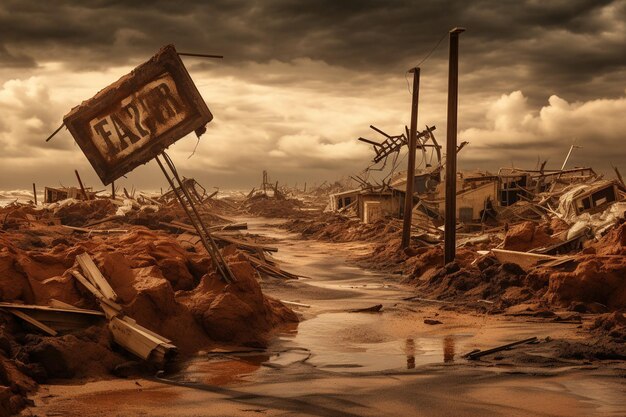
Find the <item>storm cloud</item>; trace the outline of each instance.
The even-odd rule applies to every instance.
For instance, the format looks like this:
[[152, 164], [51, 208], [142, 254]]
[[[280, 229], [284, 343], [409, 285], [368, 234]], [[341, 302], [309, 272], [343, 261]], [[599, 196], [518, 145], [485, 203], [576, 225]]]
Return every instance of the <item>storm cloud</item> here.
[[[99, 181], [66, 131], [47, 144], [43, 139], [58, 126], [65, 112], [153, 55], [160, 46], [173, 42], [179, 51], [224, 54], [225, 60], [213, 61], [185, 58], [186, 65], [216, 118], [189, 160], [197, 141], [190, 136], [174, 146], [171, 153], [185, 175], [193, 175], [211, 185], [246, 187], [256, 183], [261, 169], [268, 169], [275, 179], [313, 183], [357, 172], [370, 163], [371, 149], [355, 140], [358, 136], [373, 135], [367, 127], [372, 123], [392, 133], [400, 133], [408, 122], [410, 98], [404, 73], [442, 42], [423, 65], [420, 98], [420, 124], [437, 125], [437, 136], [444, 139], [447, 80], [447, 33], [453, 26], [467, 27], [461, 38], [459, 136], [471, 144], [460, 155], [460, 167], [494, 169], [501, 166], [533, 164], [541, 157], [558, 167], [573, 140], [585, 149], [574, 156], [571, 163], [607, 165], [607, 156], [619, 167], [626, 156], [621, 150], [626, 71], [626, 0], [516, 1], [285, 1], [127, 1], [46, 2], [14, 0], [0, 3], [0, 143], [3, 148], [0, 187], [18, 187], [35, 181], [72, 181], [73, 168], [80, 168], [91, 183]], [[128, 181], [142, 187], [158, 187], [161, 182], [150, 165], [130, 174]]]

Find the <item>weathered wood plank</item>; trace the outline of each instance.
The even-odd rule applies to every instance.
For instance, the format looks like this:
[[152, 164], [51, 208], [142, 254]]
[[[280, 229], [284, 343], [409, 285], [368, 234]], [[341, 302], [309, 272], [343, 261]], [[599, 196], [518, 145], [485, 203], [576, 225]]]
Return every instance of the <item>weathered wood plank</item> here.
[[87, 252], [77, 256], [76, 258], [81, 268], [86, 276], [95, 287], [99, 289], [102, 294], [107, 298], [113, 301], [117, 300], [117, 295], [106, 279], [101, 273]]

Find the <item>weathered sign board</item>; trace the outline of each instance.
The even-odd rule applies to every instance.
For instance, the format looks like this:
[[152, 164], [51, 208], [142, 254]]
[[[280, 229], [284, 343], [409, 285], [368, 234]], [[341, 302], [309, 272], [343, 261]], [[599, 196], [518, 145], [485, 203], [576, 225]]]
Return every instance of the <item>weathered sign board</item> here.
[[173, 45], [164, 47], [151, 59], [72, 110], [64, 118], [64, 123], [105, 185], [111, 182], [152, 159], [177, 140], [194, 131], [199, 135], [204, 132], [204, 127], [213, 117], [185, 68]]

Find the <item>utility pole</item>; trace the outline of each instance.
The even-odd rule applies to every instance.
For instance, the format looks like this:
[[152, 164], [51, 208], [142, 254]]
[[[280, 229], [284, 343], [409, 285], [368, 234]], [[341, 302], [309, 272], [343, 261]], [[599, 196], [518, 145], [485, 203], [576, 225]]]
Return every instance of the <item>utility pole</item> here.
[[407, 177], [405, 195], [403, 219], [403, 228], [401, 249], [405, 249], [409, 247], [410, 243], [411, 223], [412, 219], [413, 199], [413, 188], [415, 173], [415, 157], [417, 129], [418, 107], [419, 91], [420, 69], [417, 67], [410, 70], [413, 74], [413, 85], [411, 111], [410, 131], [409, 135], [408, 152]]
[[456, 181], [457, 127], [458, 91], [458, 69], [459, 35], [466, 30], [458, 27], [451, 30], [449, 34], [449, 72], [448, 95], [447, 122], [446, 163], [445, 213], [444, 252], [444, 265], [455, 260], [456, 238]]

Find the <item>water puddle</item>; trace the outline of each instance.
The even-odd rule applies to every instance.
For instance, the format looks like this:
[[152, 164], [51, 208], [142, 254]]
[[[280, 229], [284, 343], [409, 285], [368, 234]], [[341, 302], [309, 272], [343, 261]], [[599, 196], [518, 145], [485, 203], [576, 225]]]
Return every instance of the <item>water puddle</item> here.
[[[247, 222], [252, 233], [279, 239], [274, 245], [280, 249], [276, 257], [286, 270], [312, 277], [289, 289], [281, 289], [286, 296], [311, 306], [307, 320], [302, 321], [295, 330], [281, 334], [274, 339], [266, 351], [215, 353], [195, 358], [187, 364], [180, 375], [186, 379], [217, 385], [227, 385], [262, 381], [268, 375], [265, 371], [280, 369], [290, 373], [308, 374], [315, 370], [327, 372], [358, 374], [389, 371], [414, 370], [424, 365], [460, 362], [464, 354], [478, 347], [495, 346], [530, 336], [554, 336], [564, 325], [545, 325], [541, 328], [524, 323], [456, 315], [452, 313], [439, 315], [437, 308], [409, 305], [408, 311], [397, 304], [407, 291], [394, 278], [347, 264], [346, 257], [350, 254], [349, 245], [299, 240], [296, 236], [265, 222], [254, 219], [238, 219]], [[348, 309], [368, 307], [376, 304], [384, 304], [383, 313], [349, 313]], [[446, 323], [438, 326], [429, 326], [423, 323], [430, 313]], [[325, 288], [325, 292], [315, 292], [315, 288]]]

